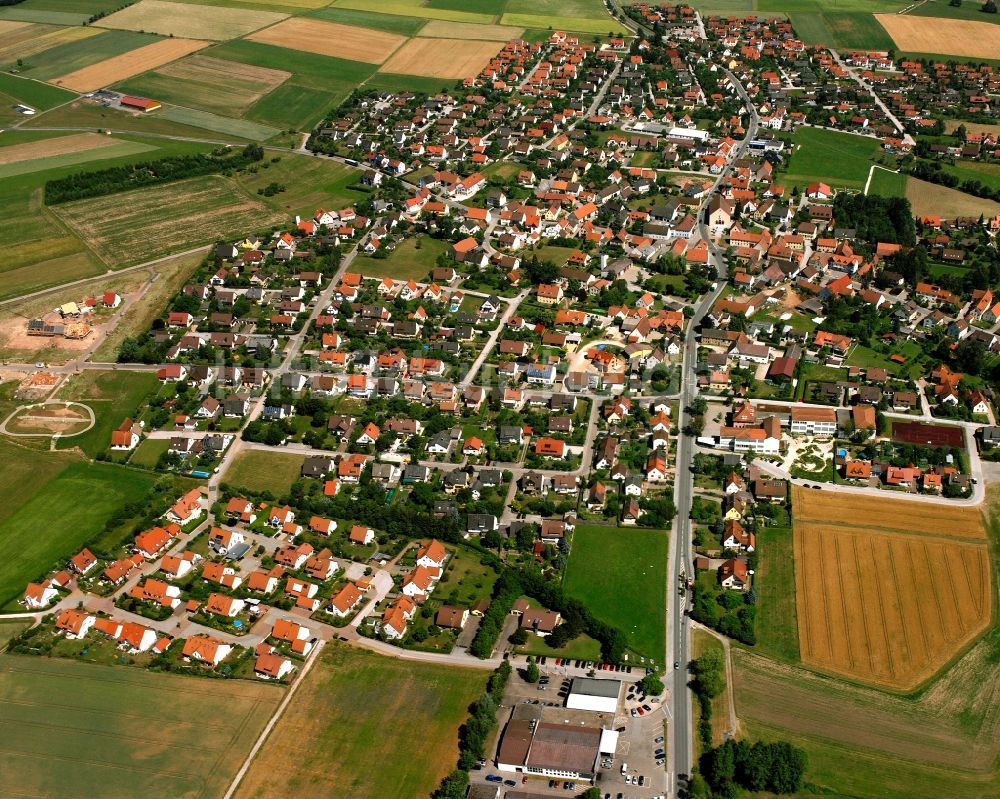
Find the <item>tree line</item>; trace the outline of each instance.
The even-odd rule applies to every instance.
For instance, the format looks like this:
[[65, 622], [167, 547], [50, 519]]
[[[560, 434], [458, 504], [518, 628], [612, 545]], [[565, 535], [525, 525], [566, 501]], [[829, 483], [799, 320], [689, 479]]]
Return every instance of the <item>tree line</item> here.
[[920, 179], [950, 188], [953, 188], [977, 197], [996, 201], [1000, 201], [1000, 188], [995, 188], [975, 178], [962, 180], [955, 175], [944, 170], [941, 164], [936, 161], [917, 160], [910, 168], [909, 174]]
[[264, 151], [259, 145], [250, 144], [232, 156], [225, 149], [217, 150], [210, 154], [194, 154], [170, 156], [155, 160], [117, 166], [95, 171], [74, 173], [65, 177], [47, 181], [44, 188], [45, 202], [50, 205], [111, 194], [127, 190], [193, 177], [218, 173], [227, 173], [262, 160]]

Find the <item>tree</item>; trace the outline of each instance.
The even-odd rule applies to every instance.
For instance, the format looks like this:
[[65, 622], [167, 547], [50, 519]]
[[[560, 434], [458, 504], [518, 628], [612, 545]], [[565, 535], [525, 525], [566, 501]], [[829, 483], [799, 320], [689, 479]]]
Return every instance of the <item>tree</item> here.
[[723, 652], [717, 649], [709, 649], [693, 662], [692, 669], [695, 676], [695, 693], [703, 694], [711, 698], [720, 695], [726, 686]]
[[464, 799], [469, 780], [467, 771], [456, 769], [447, 776], [433, 794], [434, 799]]
[[590, 787], [581, 795], [581, 799], [601, 799], [601, 794], [600, 790], [596, 787]]
[[528, 637], [527, 629], [519, 627], [509, 636], [508, 640], [515, 645], [523, 645], [527, 643]]
[[983, 4], [980, 9], [983, 13], [996, 14], [997, 12], [997, 5], [995, 0], [987, 0]]
[[529, 656], [525, 673], [525, 679], [530, 683], [537, 683], [540, 678], [540, 672], [533, 656]]
[[655, 674], [648, 674], [640, 682], [641, 690], [646, 694], [656, 696], [662, 695], [664, 689], [664, 685], [660, 677]]

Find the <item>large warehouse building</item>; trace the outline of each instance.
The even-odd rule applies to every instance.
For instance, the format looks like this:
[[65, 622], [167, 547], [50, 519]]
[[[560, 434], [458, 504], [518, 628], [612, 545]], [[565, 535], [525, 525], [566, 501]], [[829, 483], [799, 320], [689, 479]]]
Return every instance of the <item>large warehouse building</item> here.
[[570, 691], [566, 703], [567, 708], [614, 714], [617, 712], [618, 702], [622, 683], [618, 680], [612, 680], [585, 678], [575, 678], [572, 682]]
[[502, 771], [527, 773], [550, 777], [589, 780], [593, 780], [602, 740], [602, 730], [598, 728], [539, 721], [531, 719], [513, 719], [507, 724], [497, 755], [497, 768]]

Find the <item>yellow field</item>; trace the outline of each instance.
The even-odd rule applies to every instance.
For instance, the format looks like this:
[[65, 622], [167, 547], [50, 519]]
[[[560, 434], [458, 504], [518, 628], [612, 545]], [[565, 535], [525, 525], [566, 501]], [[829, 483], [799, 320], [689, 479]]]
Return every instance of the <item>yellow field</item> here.
[[173, 38], [158, 41], [53, 79], [51, 83], [80, 92], [93, 91], [171, 62], [207, 46], [207, 42]]
[[932, 53], [977, 58], [996, 58], [1000, 51], [1000, 27], [991, 23], [968, 20], [888, 14], [876, 14], [875, 18], [884, 27], [900, 50], [921, 53]]
[[94, 133], [77, 134], [13, 145], [0, 148], [0, 165], [15, 163], [34, 159], [45, 158], [66, 154], [119, 145], [120, 140]]
[[410, 40], [392, 55], [382, 66], [380, 72], [457, 79], [475, 76], [503, 46], [499, 42], [469, 41], [446, 39], [415, 38]]
[[430, 20], [420, 30], [420, 37], [434, 38], [498, 41], [505, 42], [519, 38], [524, 33], [524, 28], [501, 25], [452, 22], [441, 20]]
[[13, 62], [19, 58], [26, 59], [60, 44], [85, 39], [101, 33], [101, 31], [87, 27], [57, 27], [48, 25], [17, 22], [0, 21], [0, 62]]
[[928, 215], [939, 215], [949, 218], [960, 216], [972, 216], [977, 217], [981, 214], [990, 217], [1000, 213], [1000, 203], [982, 198], [978, 198], [966, 193], [913, 177], [908, 177], [906, 187], [906, 197], [910, 201], [914, 214], [919, 216]]
[[989, 624], [992, 608], [990, 562], [981, 515], [976, 508], [953, 508], [917, 503], [805, 490], [797, 487], [793, 491], [796, 600], [801, 658], [805, 664], [855, 679], [897, 689], [910, 690], [932, 676]]
[[237, 38], [286, 18], [287, 14], [256, 10], [176, 3], [163, 0], [139, 0], [141, 1], [95, 23], [100, 27], [122, 29], [193, 39], [225, 40]]
[[299, 17], [293, 17], [245, 37], [250, 40], [282, 47], [372, 64], [381, 64], [406, 41], [406, 37], [342, 24]]
[[967, 130], [971, 133], [979, 133], [1000, 134], [1000, 125], [974, 122], [954, 119], [944, 120], [945, 132], [949, 134], [953, 132], [960, 126], [964, 125]]

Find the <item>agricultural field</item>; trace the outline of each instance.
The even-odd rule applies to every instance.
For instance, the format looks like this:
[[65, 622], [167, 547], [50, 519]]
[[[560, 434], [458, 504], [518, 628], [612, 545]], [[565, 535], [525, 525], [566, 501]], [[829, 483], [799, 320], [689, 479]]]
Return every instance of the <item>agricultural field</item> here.
[[96, 25], [101, 27], [150, 32], [165, 36], [193, 39], [226, 40], [238, 38], [259, 29], [276, 23], [286, 18], [287, 14], [241, 8], [229, 8], [218, 6], [196, 5], [158, 0], [141, 0], [139, 2], [100, 20]]
[[957, 190], [909, 176], [906, 186], [906, 194], [916, 215], [941, 215], [946, 217], [963, 216], [977, 216], [981, 214], [991, 216], [1000, 213], [1000, 203], [982, 198], [978, 198]]
[[573, 535], [573, 545], [564, 579], [567, 594], [585, 603], [597, 617], [624, 630], [631, 650], [648, 657], [661, 658], [665, 645], [664, 619], [666, 599], [666, 571], [668, 536], [664, 531], [637, 529], [630, 530], [607, 526], [578, 524]]
[[100, 197], [70, 202], [56, 206], [55, 212], [77, 235], [111, 267], [139, 263], [217, 240], [254, 232], [269, 231], [287, 220], [284, 216], [268, 209], [263, 203], [239, 192], [231, 180], [218, 176], [206, 176]]
[[363, 27], [379, 31], [407, 36], [416, 35], [427, 23], [426, 19], [414, 17], [408, 17], [332, 6], [311, 11], [307, 16], [348, 25]]
[[383, 63], [379, 71], [428, 77], [457, 79], [475, 76], [503, 46], [500, 42], [472, 41], [449, 39], [414, 38], [408, 41]]
[[982, 520], [976, 507], [957, 508], [871, 497], [807, 491], [798, 487], [793, 490], [796, 599], [801, 657], [805, 664], [860, 680], [897, 689], [912, 689], [935, 673], [988, 625], [993, 611], [989, 556]]
[[294, 454], [255, 450], [248, 450], [240, 453], [227, 469], [222, 478], [221, 482], [253, 492], [269, 491], [276, 497], [286, 496], [291, 489], [292, 485], [301, 475], [301, 467], [305, 456]]
[[62, 44], [89, 39], [100, 32], [84, 27], [63, 27], [6, 20], [0, 19], [0, 64], [15, 64], [18, 59], [28, 59], [37, 54]]
[[882, 152], [881, 143], [876, 139], [811, 127], [800, 127], [793, 135], [794, 151], [788, 163], [788, 171], [783, 180], [784, 185], [803, 187], [814, 181], [823, 181], [835, 189], [848, 188], [862, 190], [871, 165]]
[[159, 41], [156, 36], [131, 31], [103, 30], [93, 27], [79, 28], [96, 34], [88, 37], [56, 45], [28, 57], [14, 50], [10, 53], [11, 57], [22, 57], [22, 63], [17, 69], [18, 74], [32, 79], [49, 81], [53, 78], [73, 72]]
[[[237, 799], [266, 799], [293, 796], [349, 796], [359, 799], [429, 796], [444, 776], [452, 769], [458, 754], [457, 729], [466, 719], [469, 704], [483, 691], [488, 672], [388, 658], [360, 649], [332, 643], [325, 648], [247, 773], [235, 795]], [[297, 763], [301, 767], [289, 770], [288, 763]]]
[[278, 162], [267, 161], [259, 165], [257, 173], [244, 173], [236, 176], [235, 180], [248, 194], [257, 196], [257, 191], [275, 181], [286, 186], [286, 190], [271, 197], [261, 197], [262, 202], [290, 218], [298, 215], [304, 218], [312, 218], [318, 208], [339, 208], [363, 202], [369, 197], [368, 193], [353, 187], [358, 185], [361, 173], [356, 169], [334, 161], [293, 154], [281, 156]]
[[839, 12], [839, 6], [835, 5], [821, 12], [790, 13], [789, 17], [799, 37], [808, 45], [824, 45], [844, 49], [856, 48], [880, 50], [893, 49], [893, 40], [872, 14], [855, 12]]
[[374, 64], [381, 64], [406, 41], [405, 37], [390, 33], [379, 32], [338, 23], [301, 17], [293, 17], [248, 36], [248, 40], [290, 49]]
[[211, 680], [56, 659], [9, 655], [0, 658], [0, 726], [18, 729], [18, 736], [5, 736], [0, 746], [0, 766], [8, 795], [45, 796], [65, 793], [67, 784], [95, 799], [153, 794], [169, 783], [171, 798], [186, 799], [222, 795], [284, 692], [279, 688], [257, 682]]
[[106, 464], [90, 464], [81, 462], [69, 454], [25, 450], [3, 442], [0, 451], [6, 454], [0, 467], [5, 505], [0, 521], [0, 607], [15, 609], [13, 601], [20, 596], [28, 582], [37, 579], [61, 558], [70, 557], [96, 535], [110, 518], [126, 504], [141, 501], [153, 486], [154, 476]]
[[164, 102], [201, 109], [216, 114], [234, 116], [240, 116], [252, 105], [291, 77], [290, 72], [264, 67], [240, 64], [204, 55], [197, 54], [126, 81], [116, 87], [120, 91], [152, 97]]
[[121, 6], [123, 0], [26, 0], [14, 6], [0, 8], [0, 18], [65, 25], [80, 25], [96, 13], [110, 11]]
[[61, 449], [79, 448], [91, 457], [107, 451], [110, 441], [111, 432], [119, 426], [124, 418], [134, 416], [138, 407], [149, 396], [154, 393], [158, 385], [155, 374], [150, 372], [108, 371], [88, 370], [68, 379], [59, 390], [57, 398], [85, 403], [94, 411], [96, 418], [95, 426], [82, 435], [58, 442]]
[[944, 675], [919, 694], [903, 697], [825, 677], [790, 665], [783, 665], [739, 647], [733, 650], [736, 709], [743, 732], [751, 739], [786, 740], [803, 747], [808, 754], [807, 783], [814, 788], [801, 796], [876, 797], [883, 799], [977, 799], [998, 793], [1000, 783], [995, 762], [1000, 749], [1000, 672], [995, 665], [999, 642], [995, 634], [973, 648]]
[[54, 78], [51, 83], [79, 92], [88, 92], [102, 88], [183, 57], [206, 46], [206, 42], [176, 38], [170, 38], [152, 43]]
[[352, 269], [368, 277], [387, 277], [397, 280], [425, 280], [435, 265], [438, 255], [448, 252], [449, 244], [444, 241], [424, 236], [419, 238], [409, 238], [404, 241], [385, 259], [362, 257], [355, 260], [352, 265]]
[[[484, 13], [431, 6], [422, 0], [378, 0], [377, 9], [381, 14], [428, 19], [435, 19], [474, 23], [490, 24], [494, 22], [496, 12]], [[370, 0], [333, 0], [331, 6], [337, 9], [350, 9], [368, 12], [377, 6]], [[469, 3], [461, 5], [463, 9], [475, 4]]]
[[1000, 27], [987, 22], [962, 19], [944, 19], [928, 17], [891, 14], [878, 14], [874, 17], [889, 33], [898, 50], [911, 52], [932, 53], [954, 56], [993, 59], [1000, 53]]
[[508, 0], [500, 20], [501, 24], [529, 28], [550, 28], [581, 33], [607, 34], [624, 32], [621, 23], [611, 17], [601, 0]]
[[792, 662], [799, 661], [799, 645], [796, 618], [795, 566], [793, 550], [793, 533], [790, 527], [766, 527], [757, 532], [758, 564], [754, 579], [754, 585], [758, 594], [756, 621], [757, 650], [775, 658]]
[[524, 32], [523, 28], [500, 25], [492, 25], [448, 22], [433, 20], [426, 23], [420, 30], [420, 37], [435, 38], [496, 41], [505, 42], [521, 37]]
[[[240, 119], [214, 114], [210, 112], [186, 107], [168, 105], [156, 113], [159, 119], [199, 128], [234, 139], [245, 139], [261, 142], [270, 140], [281, 132], [278, 128], [245, 119]], [[204, 136], [204, 132], [200, 132], [198, 136]]]
[[25, 145], [15, 154], [6, 152], [18, 146], [0, 149], [0, 179], [65, 166], [74, 166], [95, 161], [153, 151], [155, 146], [133, 141], [122, 140], [90, 133], [83, 133]]
[[[48, 110], [73, 99], [75, 95], [62, 89], [18, 77], [5, 73], [0, 73], [0, 100], [4, 103], [23, 103], [39, 110]], [[2, 112], [5, 118], [24, 120], [22, 116], [11, 110], [4, 108]]]

